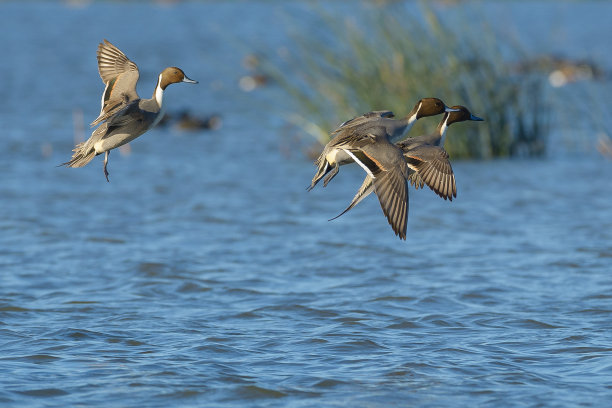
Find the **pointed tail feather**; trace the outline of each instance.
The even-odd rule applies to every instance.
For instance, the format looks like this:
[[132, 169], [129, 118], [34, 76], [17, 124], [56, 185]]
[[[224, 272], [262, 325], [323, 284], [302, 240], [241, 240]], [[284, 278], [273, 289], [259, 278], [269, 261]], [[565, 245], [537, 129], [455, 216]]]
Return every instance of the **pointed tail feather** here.
[[324, 179], [323, 178], [324, 186], [325, 188], [329, 182], [338, 174], [339, 170], [339, 166], [340, 165], [336, 164], [330, 168], [332, 169], [325, 172], [326, 175]]
[[373, 183], [373, 179], [368, 175], [364, 180], [362, 185], [347, 208], [338, 215], [328, 220], [329, 221], [335, 220], [347, 212], [355, 206], [370, 194], [374, 191]]
[[323, 160], [320, 156], [319, 159], [314, 163], [318, 166], [317, 171], [311, 182], [311, 185], [307, 187], [307, 191], [311, 191], [322, 178], [331, 170], [328, 162], [323, 157]]
[[82, 167], [86, 165], [96, 156], [96, 152], [94, 147], [92, 143], [88, 140], [85, 142], [77, 144], [73, 151], [74, 152], [72, 158], [68, 161], [61, 164], [61, 166], [74, 167]]

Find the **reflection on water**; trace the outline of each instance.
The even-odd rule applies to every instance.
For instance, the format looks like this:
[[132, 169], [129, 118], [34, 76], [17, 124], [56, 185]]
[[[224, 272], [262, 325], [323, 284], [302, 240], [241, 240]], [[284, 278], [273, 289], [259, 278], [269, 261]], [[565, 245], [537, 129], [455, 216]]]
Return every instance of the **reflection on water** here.
[[[408, 241], [403, 243], [393, 236], [374, 198], [367, 199], [339, 220], [326, 221], [347, 205], [362, 179], [361, 169], [347, 167], [330, 187], [304, 192], [315, 168], [297, 152], [289, 160], [278, 151], [284, 104], [273, 85], [246, 94], [239, 87], [242, 53], [228, 46], [218, 21], [242, 34], [273, 26], [276, 3], [213, 4], [170, 6], [96, 4], [74, 9], [54, 4], [2, 4], [3, 27], [15, 35], [0, 40], [11, 59], [0, 60], [3, 97], [0, 101], [3, 158], [0, 162], [0, 349], [0, 402], [5, 406], [143, 405], [148, 406], [508, 406], [601, 406], [609, 400], [612, 351], [610, 338], [612, 233], [612, 163], [599, 156], [557, 157], [540, 161], [453, 162], [458, 184], [458, 200], [447, 203], [428, 191], [411, 192]], [[165, 102], [177, 112], [186, 107], [202, 114], [221, 113], [224, 127], [214, 131], [182, 132], [173, 127], [153, 130], [133, 143], [131, 155], [116, 154], [111, 164], [112, 183], [104, 181], [100, 156], [82, 170], [54, 167], [69, 157], [73, 141], [72, 110], [83, 109], [85, 123], [97, 116], [100, 85], [95, 66], [95, 47], [103, 37], [116, 42], [141, 68], [141, 95], [153, 90], [157, 67], [179, 64], [200, 81], [200, 89], [168, 89]], [[272, 29], [261, 38], [275, 47], [282, 39]], [[140, 33], [123, 23], [134, 20]], [[168, 33], [185, 41], [178, 47]], [[142, 37], [155, 43], [143, 47]]]

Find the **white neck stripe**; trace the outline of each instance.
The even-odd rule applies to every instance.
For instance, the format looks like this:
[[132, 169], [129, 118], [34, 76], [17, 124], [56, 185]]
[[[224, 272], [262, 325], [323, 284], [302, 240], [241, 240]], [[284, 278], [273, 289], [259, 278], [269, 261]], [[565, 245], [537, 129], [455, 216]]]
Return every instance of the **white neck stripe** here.
[[158, 80], [157, 86], [156, 87], [154, 96], [156, 101], [160, 108], [162, 107], [163, 99], [163, 89], [161, 88], [161, 84], [162, 74], [160, 74]]
[[416, 121], [418, 116], [418, 114], [422, 106], [422, 102], [419, 102], [419, 105], [415, 114], [411, 116], [408, 120], [408, 124], [409, 128], [408, 128], [409, 130]]
[[445, 121], [444, 121], [440, 130], [440, 138], [441, 136], [440, 145], [442, 147], [444, 147], [445, 138], [447, 129], [448, 129], [448, 123], [447, 125], [448, 120], [450, 117], [450, 115], [448, 115], [448, 116]]

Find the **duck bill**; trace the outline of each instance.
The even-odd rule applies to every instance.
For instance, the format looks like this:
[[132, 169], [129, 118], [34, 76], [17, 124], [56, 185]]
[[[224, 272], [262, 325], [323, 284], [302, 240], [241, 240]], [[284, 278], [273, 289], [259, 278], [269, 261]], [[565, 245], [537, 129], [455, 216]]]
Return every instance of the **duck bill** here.
[[455, 109], [447, 107], [445, 107], [445, 112], [457, 112], [461, 110], [459, 109]]
[[199, 82], [194, 80], [193, 80], [185, 76], [182, 82], [194, 84], [196, 84]]
[[474, 115], [471, 115], [470, 118], [470, 120], [475, 121], [483, 121], [485, 120], [481, 118]]

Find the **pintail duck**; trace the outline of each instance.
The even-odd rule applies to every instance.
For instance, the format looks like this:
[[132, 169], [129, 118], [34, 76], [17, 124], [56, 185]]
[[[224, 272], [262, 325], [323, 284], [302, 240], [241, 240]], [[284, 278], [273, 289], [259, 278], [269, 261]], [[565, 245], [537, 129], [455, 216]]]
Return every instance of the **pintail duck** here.
[[[444, 140], [449, 126], [454, 123], [465, 121], [483, 121], [483, 119], [473, 115], [468, 109], [463, 106], [458, 105], [451, 107], [454, 111], [446, 113], [434, 133], [427, 135], [409, 138], [394, 145], [401, 151], [409, 169], [408, 181], [417, 189], [426, 185], [442, 198], [450, 200], [456, 196], [456, 187], [454, 174], [449, 160], [449, 156], [443, 147]], [[346, 213], [376, 189], [376, 180], [369, 172], [349, 206], [341, 213], [330, 220], [335, 219]]]
[[105, 86], [101, 102], [101, 110], [99, 116], [91, 123], [92, 127], [99, 124], [87, 141], [77, 144], [73, 151], [73, 155], [70, 161], [62, 164], [71, 167], [82, 167], [89, 163], [98, 154], [105, 153], [104, 168], [105, 178], [109, 181], [107, 167], [109, 153], [113, 149], [130, 142], [156, 125], [163, 116], [163, 93], [168, 85], [181, 82], [194, 83], [198, 82], [188, 78], [180, 68], [174, 67], [165, 68], [160, 74], [153, 95], [151, 99], [142, 99], [137, 95], [136, 86], [139, 76], [138, 66], [127, 58], [125, 54], [105, 39], [98, 47], [97, 56], [99, 74]]
[[451, 201], [457, 194], [454, 174], [449, 160], [449, 156], [444, 147], [447, 129], [451, 124], [466, 121], [483, 121], [483, 119], [474, 115], [464, 106], [458, 105], [452, 107], [456, 112], [446, 113], [434, 133], [427, 135], [413, 137], [397, 143], [398, 147], [402, 150], [409, 167], [412, 171], [409, 177], [410, 183], [417, 189], [422, 188], [424, 184], [441, 197]]
[[340, 166], [354, 161], [352, 157], [345, 152], [346, 148], [350, 148], [373, 127], [383, 127], [388, 135], [388, 139], [392, 144], [404, 138], [406, 134], [412, 127], [417, 120], [423, 117], [432, 116], [445, 112], [449, 112], [453, 109], [447, 107], [439, 98], [424, 98], [417, 102], [411, 112], [401, 119], [395, 119], [392, 111], [374, 111], [358, 116], [343, 123], [331, 133], [333, 137], [327, 144], [316, 161], [317, 171], [308, 188], [310, 191], [325, 175], [324, 186], [338, 173]]
[[401, 150], [394, 144], [390, 142], [390, 136], [383, 125], [369, 129], [368, 133], [361, 138], [349, 148], [344, 148], [344, 152], [363, 168], [371, 181], [371, 190], [376, 192], [383, 212], [396, 235], [401, 239], [406, 240], [408, 209], [408, 186], [407, 181], [409, 174], [409, 169]]

